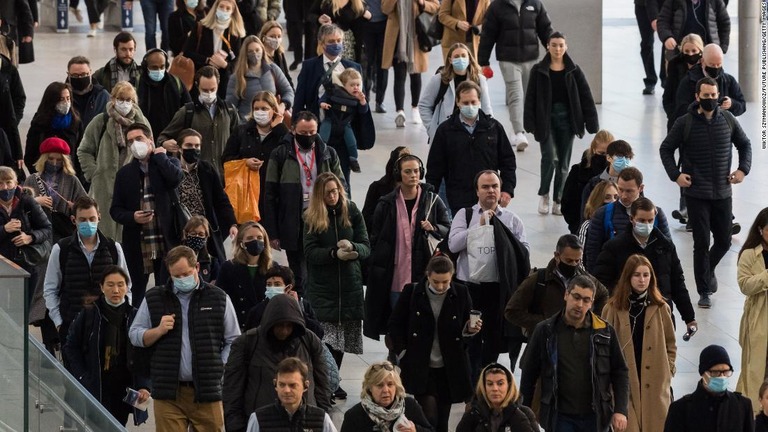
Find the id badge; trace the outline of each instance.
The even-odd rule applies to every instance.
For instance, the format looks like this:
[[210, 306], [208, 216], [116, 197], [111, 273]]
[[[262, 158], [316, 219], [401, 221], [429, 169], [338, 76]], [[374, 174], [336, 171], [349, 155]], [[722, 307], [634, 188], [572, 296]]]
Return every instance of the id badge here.
[[304, 202], [308, 202], [310, 199], [310, 194], [306, 192], [303, 195], [303, 200]]

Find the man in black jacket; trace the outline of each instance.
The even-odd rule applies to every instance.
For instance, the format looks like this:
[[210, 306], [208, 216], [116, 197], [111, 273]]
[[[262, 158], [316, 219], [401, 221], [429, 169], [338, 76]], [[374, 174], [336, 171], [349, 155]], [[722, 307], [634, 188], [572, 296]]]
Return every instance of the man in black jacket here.
[[660, 10], [657, 19], [658, 36], [667, 51], [677, 51], [679, 43], [685, 35], [692, 33], [698, 34], [706, 44], [714, 43], [720, 46], [723, 52], [727, 52], [729, 45], [731, 25], [729, 15], [725, 3], [721, 0], [698, 0], [694, 3], [690, 0], [666, 0], [660, 3]]
[[505, 208], [513, 197], [516, 184], [516, 158], [503, 126], [498, 121], [482, 112], [480, 105], [481, 88], [475, 83], [469, 80], [461, 83], [456, 89], [458, 110], [447, 120], [438, 127], [428, 156], [427, 165], [426, 182], [432, 185], [434, 190], [438, 190], [443, 179], [446, 185], [448, 204], [454, 216], [462, 208], [470, 207], [478, 202], [473, 180], [478, 172], [488, 170], [500, 171], [501, 187], [499, 202]]
[[141, 64], [141, 75], [137, 78], [136, 87], [139, 107], [149, 122], [153, 131], [158, 133], [164, 130], [171, 121], [175, 113], [183, 106], [192, 100], [186, 88], [182, 83], [180, 79], [168, 73], [169, 65], [168, 55], [164, 50], [153, 48], [146, 53]]
[[[694, 274], [700, 299], [698, 305], [704, 309], [712, 306], [710, 295], [718, 290], [714, 270], [731, 245], [732, 200], [732, 184], [741, 183], [750, 170], [752, 157], [751, 142], [731, 113], [718, 107], [719, 94], [716, 80], [706, 76], [696, 83], [696, 102], [690, 106], [687, 114], [676, 121], [660, 148], [661, 159], [669, 178], [683, 188], [688, 208], [689, 221], [693, 231]], [[738, 168], [731, 173], [732, 157], [732, 146], [736, 147], [739, 155]], [[679, 148], [681, 156], [680, 166], [675, 162], [674, 153]], [[714, 240], [710, 251], [710, 231]]]
[[524, 405], [531, 407], [537, 384], [540, 378], [541, 401], [539, 415], [541, 426], [548, 431], [569, 430], [584, 432], [607, 432], [611, 426], [614, 431], [621, 432], [626, 430], [629, 393], [629, 382], [628, 371], [615, 330], [589, 310], [594, 300], [595, 286], [588, 276], [578, 276], [571, 281], [565, 294], [565, 307], [563, 311], [538, 324], [530, 341], [523, 360], [521, 386]]
[[96, 71], [93, 76], [93, 80], [100, 83], [110, 93], [115, 84], [120, 81], [127, 81], [134, 86], [140, 73], [138, 65], [134, 60], [135, 51], [137, 46], [136, 41], [132, 34], [128, 32], [119, 32], [113, 40], [113, 45], [115, 56], [111, 59], [101, 68]]
[[643, 95], [653, 95], [657, 81], [657, 75], [655, 70], [653, 49], [654, 47], [654, 35], [657, 25], [657, 18], [659, 10], [658, 0], [634, 0], [634, 10], [637, 23], [641, 38], [640, 52], [645, 72]]
[[80, 135], [95, 116], [105, 111], [106, 105], [110, 98], [109, 92], [92, 77], [92, 71], [89, 59], [83, 56], [75, 56], [69, 60], [67, 67], [67, 76], [66, 81], [72, 88], [73, 92], [72, 99], [73, 105], [81, 116], [81, 122], [83, 130]]

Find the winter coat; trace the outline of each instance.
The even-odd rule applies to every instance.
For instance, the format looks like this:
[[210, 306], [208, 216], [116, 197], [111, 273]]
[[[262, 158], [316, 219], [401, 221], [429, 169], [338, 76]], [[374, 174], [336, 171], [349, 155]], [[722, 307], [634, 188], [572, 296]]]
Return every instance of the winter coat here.
[[[105, 113], [96, 116], [86, 127], [82, 140], [77, 150], [78, 158], [86, 180], [91, 184], [89, 194], [98, 204], [101, 210], [101, 219], [99, 223], [99, 229], [108, 237], [120, 242], [122, 238], [122, 227], [111, 217], [108, 210], [112, 206], [113, 194], [117, 172], [122, 167], [118, 165], [119, 153], [115, 135], [115, 121]], [[134, 121], [145, 125], [150, 126], [138, 107], [134, 105], [135, 114]], [[130, 150], [126, 147], [125, 165], [133, 160]]]
[[409, 394], [426, 394], [433, 385], [429, 383], [431, 351], [435, 334], [437, 334], [446, 375], [451, 378], [447, 384], [451, 394], [446, 396], [454, 403], [468, 401], [472, 394], [473, 384], [470, 380], [470, 367], [463, 335], [463, 330], [468, 322], [472, 303], [467, 287], [462, 284], [454, 282], [446, 293], [439, 316], [435, 319], [427, 291], [428, 281], [423, 276], [420, 282], [406, 285], [389, 320], [389, 334], [392, 339], [393, 351], [397, 353], [406, 352], [399, 363], [404, 387]]
[[[363, 319], [363, 283], [360, 263], [370, 255], [370, 244], [362, 215], [353, 202], [348, 201], [348, 210], [351, 227], [343, 226], [338, 207], [328, 207], [329, 228], [322, 232], [308, 232], [308, 226], [304, 236], [304, 250], [307, 266], [306, 297], [315, 310], [318, 320], [322, 322], [339, 323], [351, 321], [359, 321]], [[349, 240], [359, 255], [356, 260], [344, 261], [337, 258], [337, 243], [343, 239]]]
[[[681, 173], [690, 174], [692, 186], [683, 189], [685, 196], [708, 200], [720, 200], [732, 197], [732, 188], [729, 178], [732, 168], [732, 146], [736, 147], [739, 156], [738, 169], [746, 175], [750, 173], [752, 154], [751, 143], [737, 120], [733, 119], [733, 130], [725, 118], [728, 114], [716, 107], [711, 120], [707, 120], [704, 114], [698, 112], [698, 101], [689, 106], [688, 114], [692, 117], [689, 137], [686, 143], [684, 139], [686, 116], [678, 118], [667, 136], [662, 143], [659, 150], [662, 162], [669, 178], [675, 182]], [[674, 153], [679, 148], [681, 164], [676, 163]]]
[[[705, 34], [700, 34], [705, 45], [712, 43], [719, 45], [726, 54], [729, 46], [731, 26], [729, 14], [723, 0], [703, 0], [705, 8], [705, 17], [706, 27]], [[662, 2], [657, 20], [657, 30], [659, 38], [662, 44], [670, 37], [679, 43], [685, 35], [685, 24], [688, 17], [687, 7], [691, 3], [687, 0], [666, 0]]]
[[[277, 396], [273, 382], [278, 362], [288, 357], [298, 357], [309, 367], [310, 386], [305, 396], [308, 404], [317, 406], [327, 411], [331, 409], [330, 396], [332, 391], [328, 384], [328, 374], [323, 357], [323, 345], [319, 338], [307, 330], [297, 301], [286, 295], [278, 295], [271, 299], [265, 311], [260, 326], [241, 335], [233, 342], [224, 374], [223, 385], [226, 390], [223, 395], [224, 416], [227, 430], [244, 430], [250, 415], [255, 409], [273, 403]], [[280, 322], [289, 322], [293, 324], [293, 331], [286, 341], [277, 341], [273, 334], [273, 327]]]
[[[457, 108], [455, 98], [455, 86], [454, 82], [449, 83], [441, 101], [436, 104], [442, 83], [442, 77], [440, 72], [437, 73], [431, 77], [422, 91], [418, 104], [419, 113], [426, 128], [430, 143], [434, 141], [434, 136], [437, 130], [438, 126], [448, 119], [454, 112]], [[480, 103], [481, 101], [481, 110], [489, 116], [493, 117], [493, 112], [491, 104], [490, 95], [487, 84], [487, 80], [484, 75], [479, 75], [479, 84], [481, 88]]]
[[[315, 57], [306, 59], [301, 66], [301, 70], [297, 79], [297, 83], [295, 92], [293, 112], [297, 113], [304, 110], [309, 111], [318, 116], [320, 115], [319, 96], [319, 90], [321, 85], [323, 85], [322, 79], [326, 72], [326, 67], [324, 63], [325, 55], [320, 55]], [[340, 63], [345, 69], [349, 68], [353, 68], [362, 74], [362, 69], [361, 65], [355, 62], [342, 58]]]
[[584, 151], [580, 163], [572, 165], [565, 182], [561, 203], [561, 211], [565, 220], [568, 224], [569, 230], [572, 234], [577, 234], [581, 223], [584, 219], [583, 212], [581, 205], [581, 197], [585, 188], [592, 178], [600, 175], [607, 167], [607, 163], [605, 156], [599, 157], [593, 154], [590, 166], [587, 159], [588, 151]]
[[[527, 132], [532, 133], [538, 142], [543, 143], [550, 136], [552, 105], [552, 90], [550, 78], [550, 70], [551, 58], [548, 52], [543, 60], [535, 65], [531, 71], [528, 87], [525, 93], [524, 127]], [[566, 52], [564, 56], [565, 70], [565, 83], [568, 100], [568, 110], [571, 129], [571, 134], [583, 138], [586, 126], [587, 132], [594, 134], [599, 130], [598, 116], [589, 85], [583, 72], [572, 60]]]
[[295, 90], [295, 86], [292, 78], [290, 74], [289, 65], [285, 57], [285, 53], [281, 51], [275, 51], [273, 56], [269, 57], [273, 64], [277, 65], [283, 73], [289, 84], [291, 88]]
[[281, 0], [238, 0], [237, 5], [243, 18], [246, 34], [251, 35], [259, 35], [262, 27], [265, 22], [271, 20], [277, 20], [281, 13]]
[[[445, 53], [454, 43], [461, 43], [469, 45], [473, 53], [477, 53], [480, 41], [480, 35], [472, 33], [471, 42], [467, 42], [467, 32], [458, 29], [457, 24], [463, 21], [467, 21], [466, 0], [448, 0], [441, 2], [438, 13], [439, 19], [444, 27], [441, 45]], [[485, 19], [486, 13], [491, 3], [490, 0], [478, 0], [472, 21], [470, 25], [482, 29]]]
[[[379, 429], [364, 410], [361, 403], [357, 403], [344, 413], [344, 419], [341, 427], [340, 432], [377, 432]], [[411, 396], [406, 396], [404, 403], [404, 411], [403, 415], [409, 420], [415, 424], [416, 432], [432, 432], [433, 428], [425, 416], [421, 407], [417, 401]], [[390, 427], [394, 430], [393, 426], [395, 422], [393, 421]]]
[[464, 413], [456, 428], [456, 432], [502, 432], [506, 431], [523, 432], [539, 432], [540, 430], [534, 413], [530, 408], [515, 402], [511, 403], [502, 410], [502, 419], [499, 427], [496, 431], [491, 429], [491, 419], [492, 413], [490, 408], [485, 401], [476, 398], [472, 401], [471, 410]]
[[[14, 199], [19, 199], [13, 206], [9, 215], [4, 211], [0, 211], [0, 226], [4, 226], [12, 219], [17, 219], [21, 221], [21, 231], [33, 237], [32, 244], [39, 244], [52, 239], [52, 225], [41, 206], [35, 201], [33, 197], [23, 192], [23, 188], [17, 187], [15, 193]], [[25, 263], [21, 254], [20, 248], [14, 245], [12, 241], [17, 233], [7, 233], [4, 229], [0, 229], [0, 254], [19, 265], [29, 272], [33, 269]]]
[[645, 256], [651, 262], [659, 290], [671, 308], [674, 301], [684, 322], [688, 323], [695, 320], [695, 314], [685, 282], [683, 270], [674, 244], [671, 239], [663, 235], [657, 227], [653, 229], [645, 247], [641, 247], [634, 235], [629, 227], [625, 232], [616, 236], [606, 242], [596, 260], [593, 273], [595, 277], [607, 287], [611, 293], [618, 282], [628, 258], [635, 253]]
[[[667, 75], [662, 96], [662, 103], [667, 119], [667, 132], [670, 132], [672, 126], [679, 115], [677, 101], [677, 92], [681, 84], [687, 81], [689, 71], [696, 68], [701, 68], [701, 62], [689, 67], [683, 57], [681, 52], [667, 61]], [[682, 107], [683, 113], [687, 108], [688, 104]], [[692, 92], [690, 96], [694, 98], [695, 88]], [[719, 86], [717, 90], [722, 91]]]
[[3, 84], [7, 84], [11, 97], [12, 105], [14, 109], [13, 111], [18, 122], [22, 120], [24, 113], [27, 99], [23, 84], [17, 67], [13, 65], [10, 59], [4, 55], [0, 54], [0, 88]]
[[[389, 301], [393, 277], [395, 255], [397, 251], [396, 240], [398, 233], [402, 228], [397, 226], [398, 220], [396, 204], [400, 189], [398, 188], [381, 198], [374, 214], [371, 230], [369, 234], [372, 252], [368, 265], [368, 275], [365, 302], [365, 311], [364, 334], [368, 337], [378, 340], [380, 335], [386, 333], [388, 320], [391, 310]], [[445, 238], [450, 228], [451, 220], [447, 209], [430, 185], [422, 183], [422, 192], [417, 206], [412, 248], [410, 255], [399, 259], [410, 261], [411, 269], [411, 283], [421, 280], [431, 255], [427, 238], [429, 234], [421, 229], [420, 222], [427, 219], [436, 229], [435, 238]], [[429, 215], [425, 214], [431, 202], [436, 198]]]
[[511, 0], [504, 0], [500, 1], [493, 1], [488, 8], [482, 29], [477, 57], [480, 66], [488, 66], [492, 49], [496, 45], [496, 57], [498, 61], [521, 63], [536, 60], [539, 56], [539, 42], [545, 47], [550, 34], [553, 33], [551, 22], [543, 3], [539, 0], [523, 0], [520, 10], [516, 8]]
[[[297, 159], [293, 135], [289, 133], [283, 137], [278, 148], [271, 153], [267, 170], [265, 189], [265, 212], [261, 214], [261, 221], [272, 240], [280, 240], [281, 248], [293, 251], [300, 251], [303, 245], [299, 243], [303, 211], [303, 189], [301, 183], [300, 166]], [[324, 172], [332, 172], [344, 183], [344, 177], [340, 169], [338, 156], [333, 148], [327, 146], [318, 136], [315, 142], [315, 162], [318, 175]]]
[[[675, 119], [681, 116], [685, 115], [690, 105], [695, 101], [696, 87], [697, 82], [705, 77], [701, 64], [697, 64], [681, 77], [674, 96], [674, 111]], [[741, 116], [746, 110], [746, 101], [739, 84], [733, 76], [721, 70], [716, 80], [720, 100], [728, 96], [731, 101], [731, 107], [727, 110], [735, 116]]]
[[445, 181], [448, 203], [453, 215], [461, 208], [470, 207], [477, 203], [477, 196], [474, 186], [474, 180], [476, 173], [486, 169], [499, 170], [502, 182], [501, 191], [509, 193], [513, 197], [516, 184], [516, 157], [503, 126], [498, 121], [487, 115], [480, 109], [474, 131], [471, 135], [462, 124], [459, 112], [455, 113], [438, 127], [434, 137], [427, 162], [426, 182], [439, 189], [441, 182]]
[[[214, 54], [214, 34], [212, 29], [205, 26], [193, 26], [187, 38], [183, 48], [184, 55], [193, 61], [197, 71], [207, 64], [208, 59]], [[229, 27], [223, 33], [222, 37], [230, 43], [228, 44], [222, 41], [221, 49], [227, 53], [227, 60], [228, 66], [223, 69], [218, 69], [220, 76], [220, 80], [217, 92], [218, 98], [223, 100], [226, 96], [226, 91], [231, 71], [233, 70], [236, 56], [240, 54], [242, 39], [245, 35], [235, 36], [230, 34]], [[200, 34], [198, 37], [198, 29], [200, 29]]]
[[7, 166], [12, 168], [16, 165], [16, 161], [13, 156], [9, 139], [5, 132], [0, 127], [0, 166]]
[[185, 8], [179, 8], [171, 13], [168, 19], [168, 28], [170, 52], [175, 56], [181, 53], [187, 38], [193, 27], [196, 27], [196, 23], [205, 17], [205, 12], [195, 9], [195, 15], [190, 15]]
[[111, 96], [104, 87], [94, 80], [92, 80], [92, 89], [82, 99], [83, 104], [79, 103], [81, 99], [79, 95], [73, 93], [72, 100], [72, 106], [79, 112], [81, 119], [81, 139], [84, 137], [86, 128], [96, 116], [104, 112]]
[[[300, 296], [299, 301], [299, 307], [305, 322], [305, 328], [313, 333], [322, 340], [324, 336], [324, 331], [320, 323], [316, 318], [314, 310], [306, 299]], [[248, 311], [245, 321], [245, 328], [244, 332], [257, 327], [261, 324], [266, 307], [269, 303], [270, 299], [265, 297], [265, 298]]]
[[283, 72], [276, 64], [263, 62], [261, 68], [261, 76], [244, 76], [246, 86], [241, 97], [236, 94], [236, 89], [237, 77], [233, 76], [228, 82], [226, 92], [226, 102], [236, 107], [242, 119], [249, 118], [252, 112], [252, 103], [254, 95], [260, 91], [268, 91], [280, 99], [285, 105], [286, 109], [290, 109], [294, 98], [294, 90]]
[[[752, 409], [749, 399], [738, 393], [727, 391], [723, 394], [713, 394], [704, 388], [703, 381], [700, 380], [695, 391], [673, 402], [669, 408], [663, 432], [754, 432], [754, 420], [752, 414]], [[713, 405], [718, 407], [716, 423], [711, 422]], [[766, 359], [761, 359], [762, 363]]]
[[6, 107], [14, 107], [15, 103], [14, 96], [9, 82], [0, 78], [0, 106], [5, 107], [0, 112], [0, 129], [6, 132], [12, 152], [14, 161], [23, 159], [21, 140], [18, 125], [21, 120], [16, 113], [15, 109], [7, 109]]
[[765, 366], [768, 349], [768, 288], [768, 274], [763, 257], [763, 248], [761, 244], [754, 248], [744, 250], [738, 260], [737, 280], [741, 292], [746, 296], [743, 313], [740, 324], [739, 341], [742, 351], [741, 368], [736, 390], [750, 397], [755, 415], [762, 410], [759, 401], [759, 388], [764, 378]]
[[627, 432], [662, 431], [667, 410], [672, 401], [671, 382], [676, 370], [675, 363], [677, 350], [670, 306], [664, 304], [660, 306], [653, 304], [646, 306], [644, 323], [637, 323], [644, 327], [643, 334], [642, 363], [637, 365], [635, 354], [631, 324], [628, 310], [619, 310], [613, 303], [608, 303], [603, 310], [602, 318], [615, 329], [628, 369], [630, 394]]
[[[382, 58], [381, 69], [388, 69], [393, 66], [396, 62], [395, 56], [401, 27], [398, 7], [400, 2], [408, 0], [381, 0], [381, 6], [382, 12], [388, 16], [385, 32]], [[418, 0], [412, 0], [412, 15], [414, 19], [414, 23], [411, 27], [414, 32], [410, 35], [413, 39], [413, 68], [412, 73], [423, 73], [427, 71], [429, 67], [428, 62], [429, 53], [422, 51], [419, 47], [415, 29], [415, 20], [421, 12], [426, 12], [433, 15], [437, 14], [441, 3], [437, 0], [425, 0], [424, 6], [419, 6]]]
[[[250, 276], [249, 269], [247, 265], [228, 260], [223, 262], [216, 285], [226, 292], [230, 297], [236, 312], [241, 331], [246, 330], [246, 318], [250, 311], [254, 307], [265, 298], [266, 282], [266, 278], [259, 268], [253, 277]], [[268, 269], [263, 269], [265, 273]]]
[[[118, 78], [114, 76], [115, 82], [113, 82], [113, 73], [111, 66], [113, 63], [118, 61], [117, 57], [113, 57], [102, 67], [93, 72], [92, 79], [92, 83], [99, 83], [105, 90], [111, 94], [113, 88], [116, 83]], [[136, 80], [141, 73], [142, 67], [132, 59], [132, 62], [125, 71], [129, 74], [129, 83], [135, 86]]]
[[[585, 319], [592, 330], [590, 346], [590, 357], [593, 405], [597, 419], [596, 430], [600, 432], [607, 432], [611, 423], [611, 418], [614, 413], [628, 414], [629, 384], [628, 369], [614, 328], [589, 311]], [[534, 391], [540, 385], [541, 401], [539, 416], [541, 426], [546, 430], [557, 430], [558, 402], [558, 383], [557, 364], [558, 360], [556, 323], [562, 319], [562, 311], [538, 324], [530, 340], [521, 366], [522, 374], [520, 388], [524, 404], [530, 407], [533, 401]]]
[[[153, 133], [158, 134], [166, 128], [173, 118], [175, 113], [187, 103], [193, 102], [185, 86], [179, 78], [166, 72], [166, 74], [160, 82], [153, 81], [148, 75], [145, 70], [137, 79], [135, 85], [140, 108], [150, 123], [151, 129]], [[162, 105], [152, 106], [153, 99], [150, 93], [155, 93], [159, 91], [162, 95]]]
[[81, 136], [81, 124], [73, 118], [69, 128], [65, 129], [55, 129], [51, 126], [50, 121], [44, 125], [39, 115], [36, 113], [32, 120], [27, 136], [24, 157], [24, 163], [31, 175], [37, 172], [35, 165], [40, 156], [40, 144], [46, 139], [52, 137], [57, 137], [66, 141], [70, 149], [70, 156], [74, 165], [76, 172], [81, 172], [76, 153]]

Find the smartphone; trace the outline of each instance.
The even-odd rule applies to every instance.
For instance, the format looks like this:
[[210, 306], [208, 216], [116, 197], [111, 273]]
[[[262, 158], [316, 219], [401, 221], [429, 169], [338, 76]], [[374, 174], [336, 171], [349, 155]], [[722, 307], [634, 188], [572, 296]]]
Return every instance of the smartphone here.
[[150, 215], [154, 214], [154, 210], [143, 210], [144, 214], [148, 214]]

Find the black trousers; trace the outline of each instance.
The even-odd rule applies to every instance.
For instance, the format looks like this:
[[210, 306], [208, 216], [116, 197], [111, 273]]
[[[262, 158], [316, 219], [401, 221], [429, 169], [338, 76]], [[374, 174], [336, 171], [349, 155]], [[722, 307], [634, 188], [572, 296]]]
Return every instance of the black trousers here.
[[[364, 84], [371, 77], [375, 77], [376, 96], [375, 100], [377, 105], [383, 103], [388, 83], [388, 69], [381, 69], [383, 51], [383, 47], [385, 42], [384, 37], [387, 20], [365, 24], [363, 39], [365, 47], [366, 59], [366, 64], [363, 69], [364, 73]], [[365, 90], [366, 100], [369, 100], [370, 86], [366, 85]]]
[[408, 74], [407, 71], [408, 70], [406, 62], [396, 62], [393, 67], [395, 80], [393, 89], [396, 108], [398, 111], [404, 109], [405, 87], [405, 78], [410, 75], [411, 105], [413, 107], [417, 107], [420, 96], [422, 82], [420, 73]]
[[286, 21], [289, 42], [289, 49], [294, 52], [294, 61], [300, 62], [304, 59], [308, 59], [317, 56], [317, 43], [316, 36], [318, 27], [316, 23], [304, 21]]
[[[694, 271], [698, 294], [712, 293], [711, 280], [714, 276], [714, 270], [731, 246], [732, 198], [716, 200], [702, 199], [686, 196], [688, 211], [689, 222], [692, 228], [693, 240]], [[710, 231], [714, 242], [710, 249]]]
[[503, 309], [505, 305], [499, 302], [501, 288], [499, 283], [486, 283], [476, 284], [464, 282], [468, 287], [474, 310], [478, 310], [482, 312], [483, 327], [481, 332], [470, 339], [467, 348], [470, 364], [472, 383], [476, 383], [483, 367], [490, 363], [496, 362], [500, 353], [508, 347], [502, 345], [506, 343], [504, 335]]
[[653, 48], [654, 44], [655, 34], [647, 15], [647, 11], [645, 5], [635, 5], [635, 15], [641, 38], [640, 49], [640, 54], [642, 59], [645, 72], [644, 82], [646, 86], [655, 86], [658, 79], [655, 69]]
[[425, 393], [414, 395], [424, 411], [426, 417], [436, 432], [448, 432], [448, 425], [452, 403], [449, 383], [451, 382], [444, 366], [441, 368], [429, 368], [428, 377], [428, 386]]
[[302, 297], [306, 294], [304, 285], [306, 280], [307, 271], [306, 266], [306, 261], [303, 248], [303, 235], [305, 227], [304, 224], [303, 219], [300, 219], [299, 236], [296, 250], [285, 250], [289, 267], [294, 274], [294, 290]]

